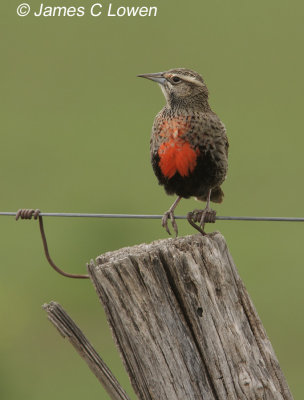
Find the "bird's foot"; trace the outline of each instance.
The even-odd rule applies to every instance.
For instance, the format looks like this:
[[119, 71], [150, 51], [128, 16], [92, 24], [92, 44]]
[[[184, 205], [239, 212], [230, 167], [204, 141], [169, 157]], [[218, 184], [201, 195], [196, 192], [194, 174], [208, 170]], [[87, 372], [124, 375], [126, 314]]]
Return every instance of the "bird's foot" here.
[[178, 236], [178, 229], [175, 218], [174, 213], [174, 211], [169, 209], [167, 212], [165, 212], [162, 218], [162, 225], [166, 230], [169, 235], [171, 235], [171, 233], [168, 226], [168, 221], [170, 218], [171, 223], [175, 233], [176, 237]]
[[[204, 231], [205, 222], [206, 223], [215, 223], [216, 219], [216, 211], [211, 209], [207, 207], [203, 210], [195, 210], [187, 214], [187, 219], [189, 223], [203, 235], [207, 235]], [[195, 224], [199, 221], [199, 225]]]

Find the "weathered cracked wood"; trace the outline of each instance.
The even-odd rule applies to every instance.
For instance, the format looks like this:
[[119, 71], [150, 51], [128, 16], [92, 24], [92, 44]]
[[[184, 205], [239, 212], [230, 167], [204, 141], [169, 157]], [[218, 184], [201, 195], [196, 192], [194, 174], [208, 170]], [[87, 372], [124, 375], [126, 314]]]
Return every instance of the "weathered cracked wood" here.
[[61, 335], [68, 338], [70, 342], [103, 386], [112, 400], [129, 400], [129, 398], [116, 379], [110, 370], [87, 339], [82, 332], [61, 306], [61, 305], [55, 302], [51, 302], [48, 304], [44, 304], [43, 307], [46, 311], [48, 315], [48, 318], [58, 330]]
[[107, 253], [97, 258], [95, 265], [92, 261], [88, 269], [104, 308], [114, 336], [133, 386], [140, 400], [216, 400], [292, 400], [292, 396], [266, 333], [237, 271], [222, 234], [217, 233], [206, 236], [198, 235], [158, 241], [148, 245], [144, 244]]

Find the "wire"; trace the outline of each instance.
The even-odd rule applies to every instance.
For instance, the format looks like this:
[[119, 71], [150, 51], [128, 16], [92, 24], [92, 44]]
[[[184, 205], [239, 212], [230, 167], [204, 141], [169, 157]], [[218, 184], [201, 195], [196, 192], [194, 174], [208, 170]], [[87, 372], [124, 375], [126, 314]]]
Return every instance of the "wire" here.
[[[40, 215], [46, 217], [57, 217], [80, 218], [111, 218], [134, 219], [161, 219], [164, 215], [144, 214], [108, 214], [86, 213], [53, 213], [41, 212]], [[304, 222], [304, 218], [292, 217], [264, 217], [242, 216], [216, 216], [215, 218], [216, 220], [229, 221], [231, 220], [236, 221], [268, 221], [291, 222]], [[0, 212], [0, 215], [5, 216], [16, 216], [17, 212]], [[176, 219], [187, 219], [187, 216], [175, 216]]]
[[[148, 219], [160, 219], [164, 217], [161, 215], [139, 214], [101, 214], [79, 213], [43, 213], [38, 209], [20, 209], [16, 212], [0, 212], [0, 215], [5, 216], [14, 216], [16, 220], [21, 219], [31, 220], [33, 218], [39, 221], [39, 226], [45, 254], [47, 261], [54, 270], [65, 277], [73, 278], [88, 279], [90, 275], [67, 273], [55, 264], [49, 253], [48, 246], [43, 223], [43, 216], [60, 217], [106, 218], [125, 218]], [[215, 211], [210, 210], [208, 216], [205, 210], [196, 210], [191, 212], [186, 216], [176, 216], [177, 219], [187, 219], [190, 224], [203, 235], [205, 235], [204, 228], [205, 222], [215, 222], [215, 220], [229, 220], [252, 221], [283, 221], [304, 222], [304, 218], [282, 217], [254, 217], [216, 216]], [[204, 218], [204, 222], [198, 225], [194, 222], [200, 222], [202, 217]]]

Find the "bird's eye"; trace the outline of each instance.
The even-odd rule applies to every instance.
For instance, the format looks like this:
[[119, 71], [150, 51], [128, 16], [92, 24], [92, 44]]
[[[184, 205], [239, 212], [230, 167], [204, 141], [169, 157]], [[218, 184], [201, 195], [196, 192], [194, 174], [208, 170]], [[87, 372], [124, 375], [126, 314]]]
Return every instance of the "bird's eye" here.
[[173, 76], [172, 79], [173, 82], [176, 83], [180, 82], [182, 80], [177, 76]]

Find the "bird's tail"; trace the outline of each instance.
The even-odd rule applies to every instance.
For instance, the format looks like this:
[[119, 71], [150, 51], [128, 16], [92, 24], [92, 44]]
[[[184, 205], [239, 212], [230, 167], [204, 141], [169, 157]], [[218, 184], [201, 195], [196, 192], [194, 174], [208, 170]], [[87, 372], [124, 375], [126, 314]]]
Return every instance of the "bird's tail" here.
[[[214, 188], [213, 188], [211, 192], [211, 196], [210, 200], [215, 203], [221, 203], [223, 200], [224, 194], [221, 188], [219, 186]], [[208, 195], [207, 193], [199, 197], [197, 197], [198, 200], [203, 201], [207, 201], [207, 195]]]

